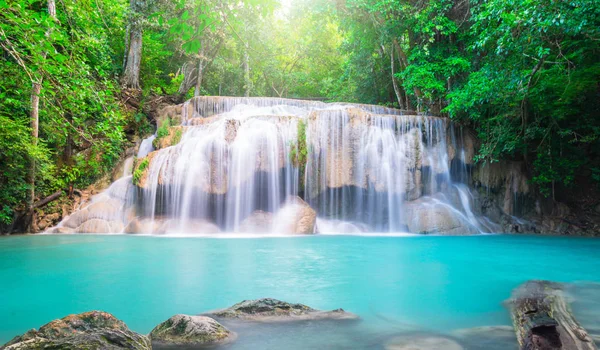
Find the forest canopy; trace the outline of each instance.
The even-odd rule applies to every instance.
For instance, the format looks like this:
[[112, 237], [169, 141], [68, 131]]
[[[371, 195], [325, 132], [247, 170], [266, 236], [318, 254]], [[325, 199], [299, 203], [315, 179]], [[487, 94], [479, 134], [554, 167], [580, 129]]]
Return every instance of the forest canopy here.
[[[600, 183], [600, 3], [595, 0], [447, 0], [425, 1], [399, 0], [136, 0], [0, 0], [0, 165], [0, 224], [11, 225], [19, 215], [33, 211], [36, 202], [57, 191], [86, 187], [111, 170], [127, 146], [154, 131], [144, 106], [157, 96], [167, 96], [177, 103], [195, 95], [270, 96], [379, 104], [448, 117], [476, 131], [482, 144], [475, 160], [486, 163], [511, 158], [526, 162], [532, 181], [543, 195], [552, 196], [555, 186], [572, 186], [580, 175]], [[137, 108], [126, 107], [132, 90], [137, 98]]]

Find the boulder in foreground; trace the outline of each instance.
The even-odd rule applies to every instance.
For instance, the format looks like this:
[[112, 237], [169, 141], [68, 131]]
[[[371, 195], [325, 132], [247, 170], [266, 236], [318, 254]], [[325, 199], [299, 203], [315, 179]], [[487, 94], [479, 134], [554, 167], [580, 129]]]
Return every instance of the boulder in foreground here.
[[5, 350], [62, 349], [87, 349], [91, 350], [102, 349], [114, 350], [119, 349], [151, 350], [150, 340], [145, 336], [131, 331], [124, 323], [108, 313], [100, 311], [90, 311], [85, 313], [70, 315], [61, 319], [55, 320], [43, 326], [38, 330], [33, 329], [20, 336], [16, 337], [1, 348]]
[[303, 320], [314, 320], [331, 319], [335, 320], [358, 319], [357, 315], [347, 312], [342, 309], [338, 309], [330, 311], [321, 311], [302, 304], [294, 304], [270, 298], [264, 298], [253, 300], [246, 300], [236, 304], [226, 309], [214, 311], [208, 314], [219, 318], [240, 319], [244, 320], [268, 322]]
[[593, 350], [597, 349], [592, 339], [586, 331], [575, 319], [565, 298], [561, 284], [545, 281], [534, 280], [525, 283], [514, 290], [512, 297], [509, 301], [514, 326], [519, 344], [521, 349], [534, 350]]
[[200, 345], [214, 345], [226, 343], [235, 340], [235, 334], [210, 317], [202, 316], [194, 316], [179, 314], [171, 317], [157, 326], [151, 331], [150, 335], [151, 341], [167, 345], [185, 345], [189, 346]]

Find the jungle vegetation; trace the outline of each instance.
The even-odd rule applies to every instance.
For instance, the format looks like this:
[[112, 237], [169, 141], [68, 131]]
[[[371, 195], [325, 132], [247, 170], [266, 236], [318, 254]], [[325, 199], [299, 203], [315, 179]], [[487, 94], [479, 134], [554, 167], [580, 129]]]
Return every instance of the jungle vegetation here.
[[[600, 183], [600, 2], [591, 0], [267, 0], [0, 0], [0, 223], [7, 225], [34, 208], [36, 202], [58, 191], [87, 186], [111, 169], [121, 156], [124, 148], [136, 138], [154, 132], [142, 106], [156, 96], [167, 96], [178, 102], [195, 95], [271, 96], [380, 104], [448, 117], [475, 130], [482, 143], [476, 158], [479, 163], [518, 158], [527, 164], [533, 182], [544, 195], [551, 196], [554, 185], [572, 186], [581, 174]], [[133, 90], [139, 97], [139, 109], [125, 108], [124, 96]]]

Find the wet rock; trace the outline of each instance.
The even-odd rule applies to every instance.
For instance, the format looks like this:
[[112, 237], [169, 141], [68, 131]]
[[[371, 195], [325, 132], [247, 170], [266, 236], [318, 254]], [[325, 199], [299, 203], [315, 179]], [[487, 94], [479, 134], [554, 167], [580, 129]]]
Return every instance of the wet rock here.
[[349, 222], [337, 220], [333, 220], [319, 219], [319, 217], [316, 221], [316, 227], [315, 229], [316, 233], [329, 233], [352, 234], [356, 234], [368, 232], [372, 231], [369, 227], [364, 224], [360, 223]]
[[152, 233], [154, 230], [154, 224], [152, 220], [148, 219], [133, 218], [126, 226], [123, 231], [125, 233], [129, 233], [133, 234], [138, 233]]
[[317, 215], [315, 210], [311, 208], [308, 204], [299, 197], [296, 196], [287, 200], [284, 206], [277, 212], [273, 221], [274, 229], [275, 233], [304, 234], [313, 234], [315, 231], [316, 219]]
[[222, 344], [234, 340], [235, 334], [230, 331], [215, 320], [209, 317], [203, 316], [193, 316], [178, 314], [161, 323], [153, 329], [149, 335], [152, 341], [166, 345], [211, 345]]
[[83, 233], [118, 233], [122, 232], [123, 228], [122, 223], [115, 221], [110, 221], [99, 219], [91, 219], [78, 226], [75, 230], [76, 232]]
[[257, 210], [251, 214], [240, 223], [239, 232], [256, 233], [261, 233], [268, 232], [271, 230], [273, 223], [273, 213], [267, 212], [261, 210]]
[[482, 326], [484, 327], [479, 327], [457, 330], [452, 333], [463, 342], [468, 349], [473, 350], [494, 350], [517, 349], [519, 345], [512, 326]]
[[564, 349], [593, 350], [597, 349], [592, 338], [582, 326], [578, 323], [573, 314], [563, 291], [563, 285], [547, 281], [532, 280], [525, 283], [515, 289], [512, 294], [509, 304], [516, 334], [521, 349], [536, 350], [560, 350]]
[[63, 221], [63, 226], [68, 228], [72, 228], [74, 229], [78, 227], [86, 221], [88, 220], [89, 213], [88, 212], [86, 208], [79, 210], [74, 212], [64, 220]]
[[335, 319], [339, 320], [348, 319], [358, 319], [358, 316], [340, 309], [329, 311], [323, 311], [312, 308], [302, 304], [294, 304], [270, 298], [263, 298], [254, 300], [246, 300], [234, 305], [229, 308], [208, 313], [210, 315], [219, 318], [228, 318], [267, 322], [285, 321], [306, 320]]
[[38, 330], [33, 329], [22, 335], [16, 337], [1, 348], [5, 350], [64, 349], [131, 349], [144, 350], [151, 349], [150, 340], [145, 336], [131, 331], [124, 323], [108, 313], [100, 311], [92, 311], [85, 313], [67, 316], [61, 319], [55, 320], [43, 326]]
[[46, 233], [53, 234], [70, 234], [75, 233], [75, 230], [74, 229], [62, 226], [60, 227], [53, 227], [46, 231]]
[[458, 350], [463, 350], [463, 347], [459, 343], [452, 339], [435, 335], [412, 335], [410, 336], [401, 336], [391, 339], [385, 346], [385, 350]]
[[434, 201], [428, 198], [421, 198], [421, 199], [405, 203], [405, 213], [406, 223], [409, 231], [413, 233], [430, 234], [448, 234], [457, 235], [474, 234], [480, 231], [471, 224], [468, 221], [462, 214], [453, 209], [449, 206], [439, 202]]

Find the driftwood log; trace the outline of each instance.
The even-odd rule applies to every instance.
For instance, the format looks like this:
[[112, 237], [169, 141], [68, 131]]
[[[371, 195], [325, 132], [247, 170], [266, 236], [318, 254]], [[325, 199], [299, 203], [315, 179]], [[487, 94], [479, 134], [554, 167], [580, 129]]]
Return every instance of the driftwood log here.
[[564, 294], [561, 284], [545, 281], [528, 281], [514, 290], [509, 303], [516, 335], [522, 350], [597, 350], [596, 345], [585, 329], [578, 324], [574, 317]]

